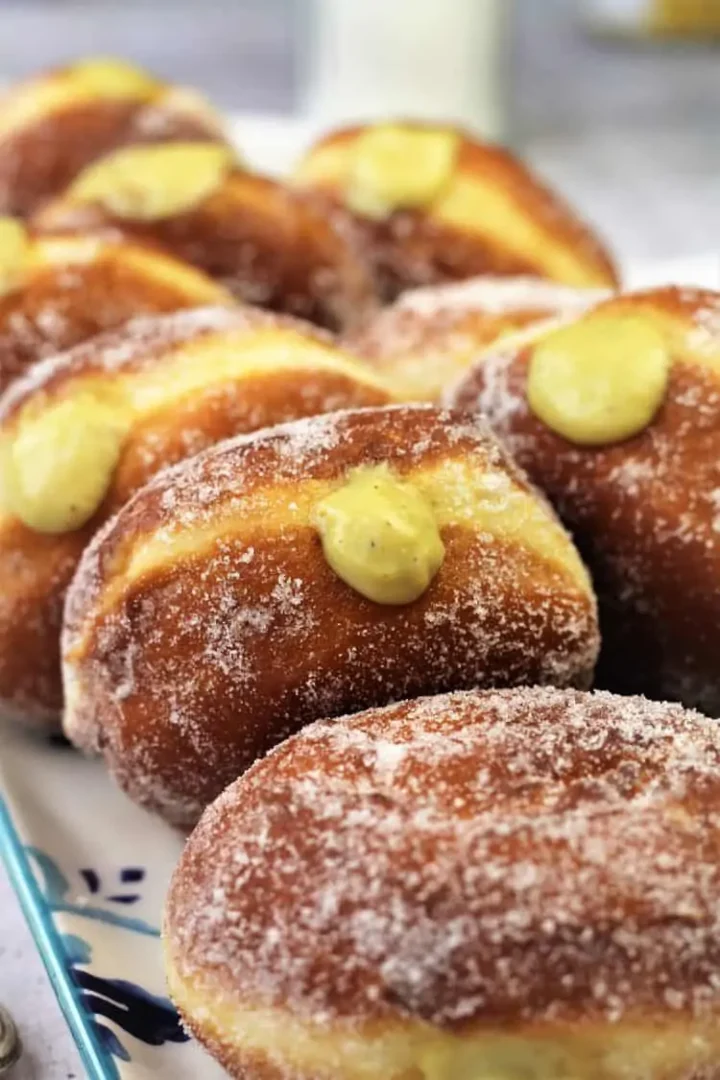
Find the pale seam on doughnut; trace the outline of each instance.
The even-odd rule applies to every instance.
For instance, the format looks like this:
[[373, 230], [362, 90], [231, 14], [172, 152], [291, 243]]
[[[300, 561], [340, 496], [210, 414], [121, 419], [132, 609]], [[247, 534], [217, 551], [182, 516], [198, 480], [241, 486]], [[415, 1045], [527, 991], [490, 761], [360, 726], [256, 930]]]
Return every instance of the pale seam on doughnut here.
[[[581, 592], [591, 592], [586, 570], [570, 541], [536, 497], [516, 486], [508, 476], [498, 471], [469, 466], [460, 458], [402, 475], [419, 488], [432, 503], [439, 526], [467, 525], [493, 539], [506, 539], [539, 557], [553, 568], [569, 578]], [[178, 564], [179, 560], [201, 556], [220, 538], [237, 540], [259, 528], [267, 537], [287, 526], [296, 529], [312, 527], [312, 513], [319, 500], [342, 484], [344, 477], [337, 477], [330, 481], [306, 481], [299, 487], [289, 485], [271, 492], [266, 488], [217, 508], [212, 525], [190, 529], [179, 524], [174, 532], [172, 527], [158, 529], [155, 535], [142, 539], [133, 550], [123, 553], [123, 565], [114, 569], [103, 592], [101, 609], [94, 612], [94, 616], [113, 608], [119, 596], [144, 576]], [[82, 652], [82, 643], [77, 641], [73, 651]], [[292, 512], [287, 509], [290, 500], [293, 504]]]
[[506, 189], [495, 183], [485, 183], [477, 174], [465, 175], [461, 172], [454, 179], [447, 193], [433, 205], [431, 213], [434, 220], [453, 228], [457, 228], [486, 238], [524, 259], [530, 254], [536, 264], [552, 277], [556, 277], [568, 284], [585, 285], [588, 281], [588, 269], [578, 261], [576, 253], [566, 244], [559, 244], [553, 240], [552, 234], [541, 227], [516, 203]]
[[[689, 1038], [705, 1046], [708, 1064], [720, 1053], [720, 1035], [714, 1023], [664, 1021], [660, 1038], [656, 1027], [638, 1020], [636, 1025], [596, 1024], [596, 1031], [580, 1030], [576, 1034], [559, 1032], [553, 1037], [546, 1033], [504, 1034], [492, 1031], [450, 1036], [418, 1022], [367, 1033], [355, 1030], [326, 1030], [294, 1019], [288, 1011], [243, 1008], [200, 985], [182, 979], [170, 957], [166, 943], [166, 972], [172, 995], [185, 1014], [202, 1023], [205, 1036], [211, 1034], [225, 1047], [232, 1045], [261, 1052], [269, 1057], [306, 1070], [308, 1077], [336, 1062], [348, 1080], [377, 1080], [420, 1069], [418, 1077], [427, 1080], [515, 1080], [520, 1066], [532, 1076], [550, 1075], [558, 1060], [571, 1060], [574, 1080], [596, 1080], [599, 1059], [610, 1069], [602, 1075], [614, 1078], [655, 1074], [658, 1068], [681, 1067], [686, 1061]], [[544, 1059], [547, 1073], [538, 1069]], [[513, 1065], [508, 1073], [509, 1054]]]
[[142, 274], [176, 287], [184, 288], [197, 297], [198, 303], [233, 303], [232, 297], [225, 289], [202, 272], [191, 265], [161, 251], [143, 247], [128, 241], [108, 241], [95, 237], [41, 237], [34, 242], [30, 250], [29, 268], [60, 267], [64, 265], [88, 265], [99, 260], [110, 262], [116, 261], [124, 268], [138, 270]]

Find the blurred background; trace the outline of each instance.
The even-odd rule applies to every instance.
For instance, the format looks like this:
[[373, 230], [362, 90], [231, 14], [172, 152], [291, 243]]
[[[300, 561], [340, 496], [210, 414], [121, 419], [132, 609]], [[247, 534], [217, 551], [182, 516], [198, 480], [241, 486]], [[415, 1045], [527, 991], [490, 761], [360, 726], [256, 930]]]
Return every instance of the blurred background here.
[[612, 236], [621, 251], [640, 256], [666, 256], [720, 249], [720, 0], [0, 0], [0, 76], [7, 82], [40, 67], [86, 53], [121, 53], [171, 78], [196, 84], [231, 112], [301, 117], [307, 131], [340, 118], [389, 112], [435, 114], [461, 120], [518, 147]]

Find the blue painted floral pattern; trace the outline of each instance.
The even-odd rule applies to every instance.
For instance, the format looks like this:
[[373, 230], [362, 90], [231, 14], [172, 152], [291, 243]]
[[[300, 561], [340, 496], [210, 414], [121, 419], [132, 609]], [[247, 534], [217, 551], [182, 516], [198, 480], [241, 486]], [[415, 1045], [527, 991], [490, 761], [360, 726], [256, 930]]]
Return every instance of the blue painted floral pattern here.
[[103, 1047], [108, 1057], [107, 1067], [112, 1070], [108, 1075], [120, 1078], [112, 1057], [129, 1062], [130, 1054], [114, 1032], [103, 1020], [109, 1020], [129, 1034], [149, 1045], [159, 1046], [167, 1042], [181, 1043], [188, 1040], [175, 1010], [168, 999], [150, 993], [141, 987], [126, 980], [104, 978], [84, 969], [92, 961], [92, 950], [88, 942], [76, 935], [62, 933], [61, 938], [70, 975], [77, 986], [81, 1002], [92, 1017], [92, 1025], [99, 1044]]
[[[108, 1078], [121, 1080], [116, 1061], [130, 1061], [129, 1051], [106, 1021], [110, 1021], [122, 1030], [148, 1045], [159, 1046], [167, 1042], [184, 1043], [190, 1038], [183, 1030], [177, 1013], [169, 999], [153, 994], [128, 980], [104, 978], [87, 969], [92, 959], [92, 947], [87, 941], [75, 934], [58, 933], [68, 972], [76, 988], [78, 999], [91, 1018], [91, 1026], [104, 1057]], [[41, 888], [50, 912], [67, 913], [146, 935], [159, 937], [159, 930], [142, 920], [114, 909], [130, 907], [141, 898], [139, 890], [145, 877], [144, 868], [131, 866], [120, 868], [108, 891], [95, 868], [80, 868], [79, 874], [90, 896], [110, 905], [107, 909], [93, 903], [73, 901], [69, 881], [51, 857], [36, 848], [28, 847], [26, 851], [36, 865]]]

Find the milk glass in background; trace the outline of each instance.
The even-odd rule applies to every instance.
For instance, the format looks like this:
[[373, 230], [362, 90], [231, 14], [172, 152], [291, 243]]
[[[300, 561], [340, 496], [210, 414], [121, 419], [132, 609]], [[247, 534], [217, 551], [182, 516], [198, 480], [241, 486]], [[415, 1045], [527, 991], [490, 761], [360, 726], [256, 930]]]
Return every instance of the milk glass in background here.
[[318, 128], [356, 121], [393, 117], [397, 118], [445, 120], [464, 125], [491, 139], [505, 135], [502, 68], [503, 34], [512, 0], [310, 0], [306, 9], [303, 93], [305, 117]]

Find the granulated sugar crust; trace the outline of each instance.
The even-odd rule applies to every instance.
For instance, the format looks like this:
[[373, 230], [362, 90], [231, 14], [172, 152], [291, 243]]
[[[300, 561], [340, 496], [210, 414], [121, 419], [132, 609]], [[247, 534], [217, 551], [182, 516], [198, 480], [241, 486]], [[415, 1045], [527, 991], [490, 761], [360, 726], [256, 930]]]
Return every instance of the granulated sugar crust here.
[[[404, 477], [438, 462], [457, 462], [485, 477], [488, 503], [499, 516], [513, 500], [540, 499], [483, 425], [430, 407], [405, 407], [347, 411], [282, 426], [228, 442], [159, 476], [128, 503], [87, 549], [68, 597], [64, 641], [67, 734], [83, 749], [102, 752], [121, 786], [136, 799], [178, 823], [190, 824], [223, 787], [280, 739], [309, 721], [423, 693], [481, 685], [538, 683], [588, 685], [598, 646], [594, 600], [566, 537], [548, 507], [541, 510], [557, 538], [558, 562], [466, 522], [444, 528], [445, 562], [429, 589], [417, 602], [400, 608], [373, 604], [342, 582], [327, 565], [315, 527], [295, 517], [307, 484], [335, 482], [354, 466], [387, 461]], [[218, 537], [198, 554], [178, 555], [128, 581], [127, 570], [135, 553], [151, 540], [159, 554], [178, 538], [188, 541], [210, 526]]]
[[413, 701], [309, 726], [253, 767], [207, 810], [184, 852], [171, 886], [165, 923], [170, 957], [180, 980], [213, 1004], [286, 1008], [295, 1018], [321, 1025], [412, 1018], [455, 1030], [474, 1024], [514, 1026], [596, 1020], [710, 1018], [720, 1010], [720, 730], [714, 722], [667, 703], [544, 688], [461, 693]]
[[467, 337], [472, 341], [474, 327], [482, 345], [484, 327], [522, 325], [565, 312], [580, 312], [608, 295], [607, 290], [574, 288], [535, 277], [496, 277], [484, 275], [456, 283], [406, 290], [394, 303], [372, 317], [347, 338], [349, 344], [356, 345], [363, 354], [373, 358], [394, 356], [430, 345], [447, 344], [447, 350], [452, 351], [452, 341], [448, 336], [454, 331], [461, 334], [460, 345], [464, 347]]
[[622, 443], [596, 448], [577, 447], [554, 434], [531, 413], [526, 400], [526, 376], [532, 349], [497, 343], [446, 397], [453, 406], [482, 412], [533, 480], [547, 493], [572, 532], [592, 572], [600, 601], [604, 646], [598, 675], [610, 688], [675, 698], [714, 714], [720, 713], [720, 682], [717, 659], [720, 646], [720, 294], [702, 290], [668, 288], [610, 298], [597, 309], [607, 314], [646, 314], [662, 320], [673, 364], [664, 403], [648, 428]]

